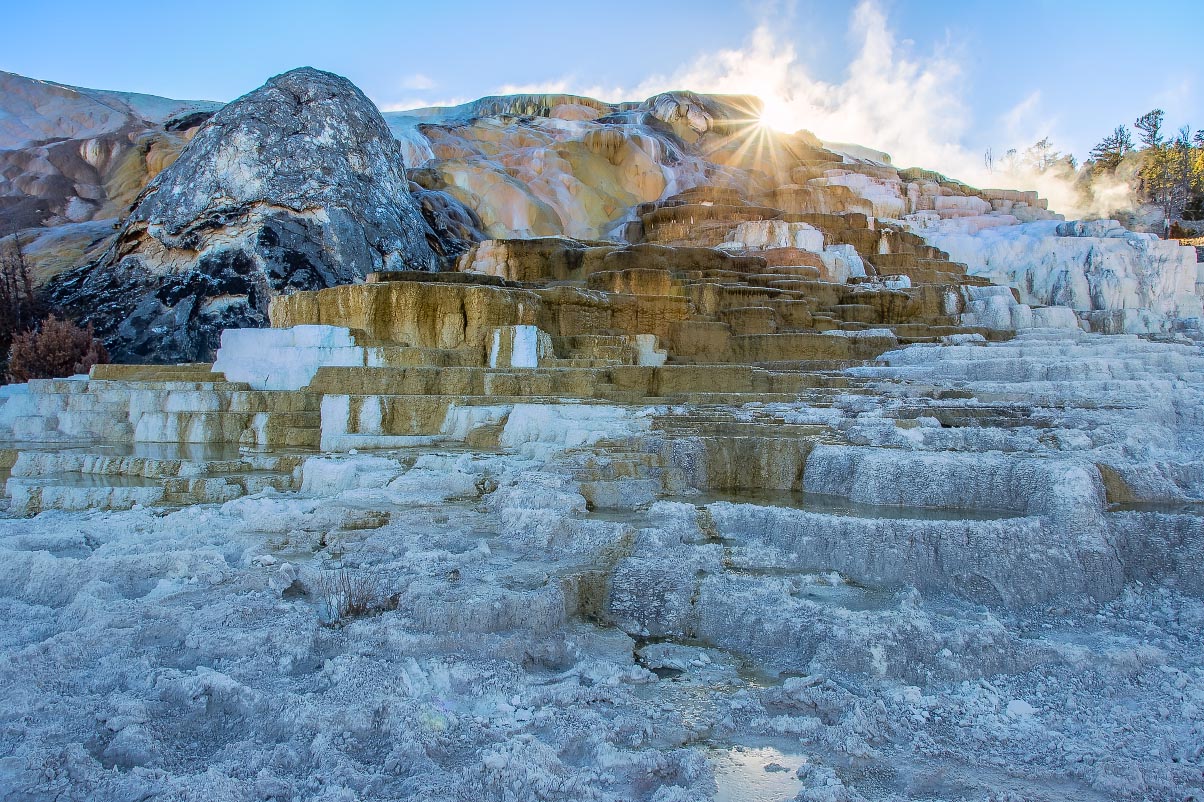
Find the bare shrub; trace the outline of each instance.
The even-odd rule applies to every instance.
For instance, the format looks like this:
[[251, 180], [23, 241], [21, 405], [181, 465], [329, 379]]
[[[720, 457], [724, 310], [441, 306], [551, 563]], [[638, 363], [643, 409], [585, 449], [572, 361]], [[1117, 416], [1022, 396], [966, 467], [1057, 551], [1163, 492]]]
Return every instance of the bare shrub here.
[[92, 327], [81, 328], [72, 322], [60, 319], [52, 315], [42, 322], [37, 328], [17, 335], [13, 340], [9, 356], [8, 370], [11, 381], [22, 382], [37, 378], [58, 378], [86, 372], [94, 365], [108, 363], [109, 355], [101, 342], [95, 338]]
[[381, 600], [381, 592], [379, 580], [375, 575], [363, 569], [356, 571], [345, 568], [334, 570], [323, 570], [316, 576], [315, 587], [318, 597], [325, 609], [324, 620], [332, 626], [340, 626], [347, 620], [362, 616], [385, 607]]
[[16, 234], [0, 243], [0, 355], [7, 354], [13, 341], [19, 334], [31, 330], [35, 325], [41, 311], [35, 291], [32, 272]]

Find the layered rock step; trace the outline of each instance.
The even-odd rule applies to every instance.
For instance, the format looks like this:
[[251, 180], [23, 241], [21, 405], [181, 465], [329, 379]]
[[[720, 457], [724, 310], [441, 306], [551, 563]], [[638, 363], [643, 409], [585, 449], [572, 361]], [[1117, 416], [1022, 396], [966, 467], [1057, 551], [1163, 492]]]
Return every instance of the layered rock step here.
[[[236, 443], [261, 448], [384, 446], [459, 432], [464, 439], [498, 426], [514, 405], [582, 402], [630, 405], [790, 402], [833, 381], [824, 372], [866, 362], [902, 343], [997, 333], [958, 325], [959, 292], [973, 284], [887, 285], [868, 276], [853, 244], [840, 242], [824, 250], [827, 234], [808, 224], [740, 215], [735, 232], [757, 243], [756, 252], [650, 244], [627, 246], [553, 238], [482, 243], [463, 257], [459, 272], [442, 274], [400, 271], [372, 274], [368, 282], [279, 297], [271, 304], [271, 330], [226, 330], [215, 365], [98, 366], [87, 379], [31, 383], [26, 393], [7, 400], [2, 418], [15, 439]], [[941, 256], [904, 234], [874, 231], [864, 215], [815, 218], [842, 238], [914, 265]], [[664, 209], [687, 210], [698, 200], [716, 222], [732, 208], [753, 209], [729, 196], [719, 205], [693, 194], [665, 201]], [[823, 275], [861, 263], [861, 284], [823, 279]], [[962, 276], [951, 267], [938, 278]]]
[[[880, 585], [923, 582], [930, 591], [954, 590], [1004, 605], [1042, 600], [1053, 591], [1016, 578], [1016, 562], [932, 568], [939, 554], [964, 541], [996, 540], [1020, 531], [1024, 543], [1060, 542], [1036, 567], [1086, 589], [1088, 572], [1108, 580], [1090, 587], [1108, 595], [1124, 577], [1108, 555], [1133, 515], [1153, 515], [1131, 507], [1170, 493], [1173, 484], [1188, 488], [1204, 473], [1197, 463], [1167, 463], [1156, 478], [1116, 452], [1089, 453], [1083, 446], [1144, 409], [1141, 394], [1171, 376], [1203, 377], [1197, 349], [1159, 345], [1132, 338], [1073, 337], [1034, 333], [994, 347], [972, 333], [950, 343], [892, 351], [871, 365], [777, 370], [726, 364], [532, 368], [319, 366], [304, 391], [262, 391], [223, 381], [184, 381], [221, 378], [194, 366], [154, 373], [125, 367], [126, 383], [97, 378], [47, 382], [7, 396], [3, 410], [60, 396], [127, 404], [126, 418], [151, 399], [198, 414], [202, 405], [272, 406], [272, 399], [293, 399], [297, 414], [318, 415], [321, 446], [332, 449], [459, 443], [543, 461], [575, 481], [588, 505], [600, 510], [641, 508], [665, 498], [695, 499], [708, 510], [722, 543], [758, 540], [746, 559], [735, 545], [732, 558], [756, 571], [755, 548], [771, 547], [805, 554], [794, 568], [806, 572], [810, 560]], [[13, 512], [212, 501], [296, 485], [283, 454], [270, 466], [247, 454], [183, 458], [149, 454], [108, 455], [89, 447], [48, 457], [31, 448], [5, 453]], [[1049, 412], [1094, 417], [1089, 436], [1058, 430], [1059, 450], [1041, 450]], [[1191, 408], [1171, 406], [1152, 410], [1179, 426], [1204, 423]], [[205, 436], [234, 445], [245, 436], [211, 424]], [[609, 334], [600, 339], [564, 340], [561, 347], [614, 347]], [[838, 543], [864, 543], [865, 558], [852, 559]], [[724, 507], [717, 493], [756, 502]], [[755, 654], [766, 644], [751, 641], [731, 646]], [[907, 553], [897, 566], [881, 555]], [[897, 539], [900, 531], [929, 545]], [[277, 400], [273, 413], [290, 415]]]
[[[494, 278], [522, 276], [527, 287], [538, 287], [538, 280], [561, 284], [553, 303], [581, 304], [572, 284], [605, 291], [608, 305], [641, 306], [649, 312], [634, 316], [646, 320], [668, 353], [668, 361], [716, 362], [781, 361], [784, 344], [773, 345], [765, 359], [760, 359], [749, 341], [735, 349], [732, 337], [859, 330], [907, 326], [906, 341], [934, 340], [956, 333], [977, 333], [998, 339], [1008, 334], [960, 324], [961, 312], [975, 299], [966, 292], [985, 283], [951, 263], [940, 263], [948, 272], [925, 273], [923, 279], [939, 279], [942, 283], [916, 283], [901, 274], [881, 281], [864, 274], [865, 262], [859, 259], [861, 276], [849, 276], [849, 282], [826, 280], [819, 274], [825, 262], [814, 252], [781, 246], [734, 255], [717, 249], [652, 245], [585, 247], [577, 243], [547, 239], [532, 242], [485, 243], [462, 258], [459, 269]], [[804, 347], [792, 359], [867, 358], [834, 342], [794, 337], [795, 347]], [[630, 314], [618, 319], [597, 317], [598, 325], [629, 325]], [[548, 321], [554, 336], [561, 326], [581, 323], [561, 317]], [[843, 250], [827, 256], [848, 268]], [[924, 259], [908, 255], [908, 263], [914, 265]], [[783, 263], [812, 261], [821, 266]], [[807, 354], [808, 344], [822, 353]]]
[[304, 458], [300, 455], [239, 453], [238, 448], [170, 446], [145, 446], [129, 447], [95, 445], [58, 449], [13, 449], [12, 464], [5, 486], [10, 513], [29, 516], [46, 510], [127, 509], [136, 506], [182, 506], [201, 503], [220, 503], [269, 489], [273, 491], [295, 490], [299, 484], [294, 473]]
[[[0, 433], [17, 441], [183, 443], [233, 443], [253, 447], [294, 448], [317, 447], [319, 438], [320, 412], [318, 398], [306, 393], [255, 390], [245, 383], [225, 381], [221, 375], [191, 367], [176, 371], [156, 366], [101, 365], [93, 369], [93, 376], [59, 380], [35, 380], [28, 383], [26, 392], [7, 398], [0, 408]], [[93, 377], [125, 375], [128, 379]]]

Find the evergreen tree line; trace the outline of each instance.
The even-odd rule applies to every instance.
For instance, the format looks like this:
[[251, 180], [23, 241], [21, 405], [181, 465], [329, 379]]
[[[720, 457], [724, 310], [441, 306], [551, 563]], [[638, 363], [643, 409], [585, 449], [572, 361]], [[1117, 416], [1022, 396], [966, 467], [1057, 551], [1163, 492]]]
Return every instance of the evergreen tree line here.
[[1138, 192], [1141, 200], [1159, 205], [1168, 221], [1202, 219], [1201, 196], [1204, 191], [1204, 130], [1191, 131], [1189, 125], [1168, 136], [1164, 130], [1165, 115], [1162, 109], [1155, 109], [1139, 117], [1134, 124], [1141, 146], [1136, 146], [1128, 129], [1121, 124], [1092, 149], [1090, 165], [1096, 175], [1115, 175], [1130, 157], [1137, 157]]
[[1172, 134], [1165, 130], [1165, 112], [1161, 109], [1154, 109], [1136, 119], [1131, 129], [1121, 124], [1092, 148], [1087, 161], [1080, 166], [1073, 156], [1056, 151], [1048, 136], [1023, 151], [1009, 150], [997, 161], [989, 150], [986, 155], [986, 167], [1018, 175], [1033, 172], [1043, 174], [1052, 173], [1073, 183], [1085, 200], [1099, 195], [1104, 187], [1124, 184], [1130, 189], [1123, 201], [1128, 203], [1129, 209], [1119, 207], [1108, 211], [1129, 211], [1143, 204], [1153, 204], [1160, 208], [1168, 225], [1181, 220], [1204, 220], [1204, 130], [1193, 131], [1186, 125]]

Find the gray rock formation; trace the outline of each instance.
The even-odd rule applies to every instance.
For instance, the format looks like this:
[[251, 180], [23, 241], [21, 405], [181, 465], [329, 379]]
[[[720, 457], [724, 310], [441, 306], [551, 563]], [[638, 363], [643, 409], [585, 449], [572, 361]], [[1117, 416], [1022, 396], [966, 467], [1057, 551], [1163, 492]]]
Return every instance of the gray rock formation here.
[[371, 271], [389, 269], [438, 270], [440, 244], [411, 195], [400, 150], [376, 107], [346, 78], [304, 67], [273, 78], [262, 87], [223, 108], [207, 122], [176, 161], [145, 188], [114, 245], [97, 261], [59, 277], [52, 286], [52, 300], [95, 327], [117, 359], [129, 361], [190, 361], [212, 359], [222, 328], [266, 326], [268, 303], [273, 295], [358, 281]]

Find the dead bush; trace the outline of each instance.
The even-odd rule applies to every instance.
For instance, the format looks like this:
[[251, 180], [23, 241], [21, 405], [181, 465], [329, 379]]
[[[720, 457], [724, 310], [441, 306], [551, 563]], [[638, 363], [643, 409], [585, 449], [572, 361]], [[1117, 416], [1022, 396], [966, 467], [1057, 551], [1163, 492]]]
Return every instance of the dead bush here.
[[59, 378], [86, 372], [94, 365], [108, 363], [109, 356], [103, 344], [95, 337], [92, 327], [82, 328], [70, 321], [60, 319], [52, 315], [43, 321], [37, 328], [17, 335], [13, 340], [9, 356], [8, 370], [11, 382], [22, 382], [38, 378]]
[[33, 275], [18, 237], [14, 235], [0, 243], [0, 355], [7, 354], [13, 341], [19, 334], [31, 330], [40, 316], [40, 305], [35, 291]]
[[356, 571], [344, 568], [319, 572], [315, 582], [315, 589], [319, 600], [325, 608], [321, 614], [324, 621], [332, 626], [340, 626], [348, 620], [387, 608], [383, 602], [379, 579], [372, 572], [362, 569]]

